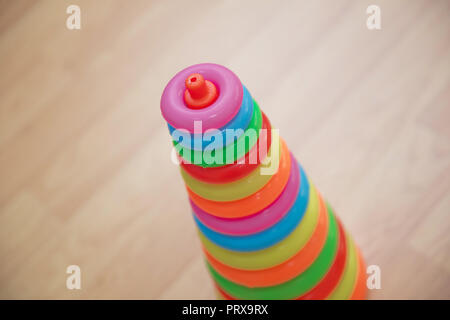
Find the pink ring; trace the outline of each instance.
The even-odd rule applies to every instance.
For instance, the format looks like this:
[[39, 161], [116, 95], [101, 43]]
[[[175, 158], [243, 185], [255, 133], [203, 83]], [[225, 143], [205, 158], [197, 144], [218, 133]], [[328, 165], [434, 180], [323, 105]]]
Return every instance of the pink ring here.
[[285, 188], [277, 199], [267, 207], [260, 211], [252, 215], [240, 218], [222, 218], [211, 215], [200, 208], [190, 199], [189, 199], [194, 213], [199, 220], [211, 229], [224, 234], [235, 235], [246, 235], [263, 231], [279, 221], [289, 210], [296, 199], [301, 182], [300, 179], [299, 168], [296, 161], [291, 154], [291, 174]]
[[[216, 64], [206, 63], [191, 66], [177, 73], [168, 83], [163, 92], [161, 99], [161, 111], [163, 116], [168, 123], [177, 129], [185, 129], [194, 133], [194, 121], [202, 121], [202, 132], [211, 129], [215, 129], [223, 127], [237, 114], [241, 105], [243, 97], [243, 87], [239, 79], [233, 72], [226, 68]], [[219, 96], [215, 102], [209, 106], [202, 109], [191, 109], [187, 107], [184, 101], [185, 83], [185, 79], [193, 73], [200, 73], [205, 79], [210, 81], [215, 84], [219, 92]]]

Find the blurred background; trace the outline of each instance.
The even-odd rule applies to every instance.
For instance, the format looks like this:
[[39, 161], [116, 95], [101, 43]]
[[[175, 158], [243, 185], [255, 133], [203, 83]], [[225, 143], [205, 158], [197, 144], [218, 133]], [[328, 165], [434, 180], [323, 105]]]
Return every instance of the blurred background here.
[[[235, 72], [253, 95], [312, 179], [334, 208], [362, 250], [367, 263], [381, 267], [381, 290], [371, 290], [370, 298], [397, 299], [450, 298], [450, 50], [450, 1], [383, 1], [379, 0], [279, 1], [196, 0], [188, 1], [58, 1], [4, 1], [0, 1], [0, 298], [215, 299], [211, 278], [207, 273], [182, 180], [177, 167], [170, 161], [170, 138], [159, 108], [161, 92], [174, 73], [194, 63], [209, 62], [223, 64]], [[81, 290], [66, 289], [66, 267], [75, 264], [81, 267]], [[381, 30], [368, 30], [366, 8], [373, 3], [381, 8]], [[80, 6], [81, 30], [71, 30], [66, 27], [68, 5]]]

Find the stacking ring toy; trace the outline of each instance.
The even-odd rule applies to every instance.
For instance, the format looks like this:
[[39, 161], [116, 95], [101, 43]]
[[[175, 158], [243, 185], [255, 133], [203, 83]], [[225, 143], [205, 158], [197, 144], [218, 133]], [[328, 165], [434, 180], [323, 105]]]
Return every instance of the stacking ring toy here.
[[[172, 141], [178, 154], [182, 151], [181, 157], [186, 161], [203, 167], [217, 167], [222, 166], [236, 162], [236, 160], [242, 157], [257, 143], [262, 125], [262, 116], [261, 111], [257, 103], [254, 101], [254, 110], [252, 118], [246, 130], [234, 143], [218, 149], [212, 149], [207, 147], [203, 150], [195, 150], [184, 148], [176, 141]], [[254, 139], [251, 139], [252, 135], [250, 132], [255, 132], [257, 136], [253, 136]], [[249, 137], [249, 144], [246, 143], [246, 137]], [[205, 158], [211, 158], [211, 161], [205, 161]], [[220, 159], [219, 163], [216, 162], [216, 159]], [[217, 153], [213, 156], [212, 156], [213, 152]]]
[[269, 120], [249, 91], [233, 72], [219, 65], [207, 63], [191, 66], [177, 73], [167, 84], [162, 94], [160, 104], [162, 114], [171, 135], [171, 142], [177, 158], [204, 255], [207, 268], [211, 275], [219, 299], [248, 299], [252, 300], [291, 299], [299, 300], [322, 299], [364, 299], [367, 293], [364, 261], [355, 242], [336, 216], [332, 207], [325, 201], [279, 135], [279, 130], [273, 129]]
[[200, 239], [206, 251], [217, 260], [224, 264], [238, 269], [251, 270], [257, 270], [270, 268], [278, 265], [289, 259], [297, 253], [302, 248], [303, 248], [311, 237], [318, 223], [319, 218], [318, 197], [314, 186], [310, 183], [310, 191], [307, 210], [302, 220], [295, 230], [287, 237], [282, 241], [268, 248], [262, 250], [250, 252], [238, 252], [228, 250], [216, 245], [205, 237], [200, 231], [199, 233]]
[[316, 286], [306, 293], [295, 299], [297, 300], [324, 300], [335, 288], [342, 277], [344, 270], [349, 248], [348, 247], [345, 231], [340, 221], [335, 217], [338, 222], [339, 230], [339, 246], [337, 254], [332, 266], [325, 276], [324, 276]]
[[[161, 111], [164, 118], [169, 124], [178, 129], [185, 129], [190, 132], [194, 132], [194, 121], [202, 121], [202, 129], [205, 131], [209, 129], [220, 128], [226, 125], [238, 112], [243, 99], [243, 87], [238, 77], [228, 69], [222, 66], [215, 64], [208, 63], [190, 66], [176, 74], [168, 83], [163, 92], [161, 99]], [[193, 73], [198, 73], [215, 85], [219, 91], [219, 95], [215, 101], [206, 108], [197, 110], [188, 108], [184, 100], [185, 84], [185, 79]]]
[[194, 216], [195, 221], [200, 230], [209, 240], [222, 247], [230, 250], [247, 252], [261, 250], [272, 246], [285, 238], [295, 229], [302, 219], [307, 207], [309, 195], [309, 182], [302, 168], [300, 167], [301, 180], [299, 191], [295, 202], [286, 215], [277, 223], [268, 228], [267, 230], [254, 234], [242, 236], [233, 236], [221, 234], [210, 229], [203, 224]]
[[286, 186], [277, 200], [264, 209], [252, 215], [240, 218], [235, 218], [229, 219], [217, 217], [205, 212], [190, 200], [191, 207], [195, 215], [203, 224], [216, 231], [224, 234], [237, 235], [245, 235], [259, 232], [268, 228], [279, 221], [289, 210], [293, 204], [299, 191], [300, 183], [300, 176], [299, 167], [292, 154], [290, 154], [291, 160], [291, 173]]
[[[222, 136], [222, 141], [224, 146], [235, 141], [226, 141], [226, 130], [234, 130], [247, 128], [252, 117], [253, 111], [253, 101], [251, 96], [247, 89], [243, 85], [243, 97], [242, 104], [236, 116], [225, 126], [219, 129]], [[211, 133], [206, 132], [202, 134], [191, 134], [191, 139], [189, 144], [183, 140], [180, 143], [180, 145], [186, 148], [190, 149], [199, 150], [203, 150], [211, 141]], [[168, 124], [169, 131], [171, 135], [177, 129], [172, 126]], [[244, 131], [242, 130], [241, 135]]]
[[[289, 178], [290, 168], [288, 167], [282, 162], [276, 174], [274, 174], [267, 184], [257, 192], [245, 198], [238, 200], [226, 202], [218, 202], [205, 199], [197, 195], [187, 187], [188, 194], [192, 201], [199, 207], [206, 212], [218, 217], [229, 218], [237, 218], [251, 215], [269, 206], [281, 193], [286, 185]], [[284, 142], [281, 138], [280, 140], [284, 145]]]
[[224, 184], [213, 184], [207, 183], [197, 180], [184, 171], [182, 167], [180, 167], [182, 177], [188, 188], [201, 197], [213, 201], [232, 201], [244, 198], [253, 194], [266, 185], [273, 175], [265, 175], [261, 174], [261, 169], [272, 165], [277, 168], [278, 168], [281, 162], [289, 161], [285, 166], [290, 168], [291, 158], [286, 144], [272, 144], [272, 146], [277, 145], [280, 149], [277, 155], [274, 154], [273, 150], [268, 151], [270, 155], [272, 155], [270, 163], [266, 164], [261, 164], [259, 168], [255, 170], [245, 177], [239, 180]]
[[320, 210], [319, 213], [319, 221], [312, 236], [304, 247], [297, 252], [292, 258], [274, 267], [267, 269], [250, 271], [237, 269], [229, 267], [221, 263], [205, 251], [206, 259], [217, 272], [225, 278], [238, 284], [250, 287], [264, 287], [277, 285], [292, 279], [307, 269], [316, 258], [322, 249], [329, 233], [329, 218], [325, 204], [319, 193]]
[[349, 244], [349, 252], [344, 271], [343, 275], [338, 284], [332, 292], [327, 298], [327, 300], [341, 300], [348, 299], [351, 295], [354, 289], [356, 283], [357, 269], [358, 263], [357, 258], [358, 260], [355, 244], [351, 238], [347, 233], [346, 237]]
[[364, 261], [361, 254], [360, 250], [358, 248], [358, 274], [357, 283], [351, 297], [349, 298], [352, 300], [362, 300], [366, 298], [366, 291], [367, 293], [366, 284], [366, 275], [365, 271], [366, 269]]
[[262, 132], [260, 132], [257, 143], [251, 148], [249, 152], [235, 163], [217, 167], [210, 167], [206, 168], [199, 166], [187, 163], [180, 157], [180, 163], [184, 170], [197, 179], [205, 182], [214, 183], [224, 183], [237, 180], [247, 175], [258, 167], [262, 160], [266, 157], [267, 153], [271, 146], [271, 125], [266, 115], [261, 111], [263, 120], [262, 125]]
[[226, 279], [220, 275], [207, 263], [208, 268], [214, 279], [224, 291], [230, 295], [239, 299], [261, 300], [274, 299], [293, 299], [306, 292], [319, 282], [329, 269], [336, 255], [338, 247], [338, 226], [333, 213], [331, 211], [330, 218], [330, 226], [328, 238], [321, 252], [315, 261], [311, 265], [311, 266], [298, 276], [291, 280], [275, 286], [265, 287], [251, 288], [237, 284]]

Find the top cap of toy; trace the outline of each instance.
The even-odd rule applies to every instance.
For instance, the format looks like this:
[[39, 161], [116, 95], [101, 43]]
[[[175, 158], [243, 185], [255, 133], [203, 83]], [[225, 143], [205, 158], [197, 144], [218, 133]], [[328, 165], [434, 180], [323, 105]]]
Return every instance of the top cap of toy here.
[[[192, 133], [195, 132], [194, 124], [198, 121], [202, 121], [202, 132], [212, 129], [224, 128], [239, 112], [243, 101], [244, 93], [243, 86], [239, 79], [232, 71], [218, 64], [204, 63], [190, 66], [177, 73], [168, 83], [164, 89], [160, 102], [161, 112], [164, 118], [170, 125], [176, 129], [185, 129]], [[203, 98], [207, 102], [200, 103], [195, 93], [196, 82], [202, 79], [208, 79], [204, 82], [207, 88], [206, 92], [212, 92], [211, 98]], [[191, 79], [193, 74], [199, 74], [202, 76], [195, 79]], [[193, 95], [188, 90], [186, 91], [187, 87], [191, 87]], [[206, 94], [199, 94], [202, 98]], [[207, 82], [211, 82], [210, 86]]]
[[186, 89], [184, 95], [184, 100], [186, 104], [189, 108], [196, 109], [201, 109], [207, 107], [213, 103], [217, 99], [218, 95], [217, 89], [215, 85], [211, 82], [205, 79], [200, 73], [194, 73], [186, 78], [185, 83]]

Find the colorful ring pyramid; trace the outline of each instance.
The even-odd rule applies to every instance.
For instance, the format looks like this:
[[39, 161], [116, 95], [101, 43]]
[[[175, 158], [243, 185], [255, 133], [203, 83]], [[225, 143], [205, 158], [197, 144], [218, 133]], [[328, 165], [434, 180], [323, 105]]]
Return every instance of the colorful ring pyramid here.
[[329, 205], [322, 197], [279, 135], [271, 126], [269, 120], [234, 73], [222, 66], [214, 64], [198, 64], [184, 69], [172, 78], [164, 90], [161, 100], [161, 111], [168, 125], [180, 162], [181, 174], [185, 182], [194, 218], [202, 245], [208, 269], [214, 281], [218, 297], [224, 299], [363, 299], [367, 296], [365, 266], [361, 253]]

